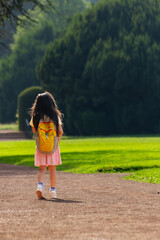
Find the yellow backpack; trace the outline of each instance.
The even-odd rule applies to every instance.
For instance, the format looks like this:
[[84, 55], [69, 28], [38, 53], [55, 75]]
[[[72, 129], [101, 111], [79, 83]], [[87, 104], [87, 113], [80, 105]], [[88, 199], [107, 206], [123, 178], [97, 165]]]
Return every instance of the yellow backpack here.
[[39, 151], [39, 152], [43, 153], [50, 154], [55, 152], [58, 146], [58, 139], [54, 124], [51, 120], [50, 122], [40, 122], [38, 126], [38, 129], [36, 133], [36, 144]]

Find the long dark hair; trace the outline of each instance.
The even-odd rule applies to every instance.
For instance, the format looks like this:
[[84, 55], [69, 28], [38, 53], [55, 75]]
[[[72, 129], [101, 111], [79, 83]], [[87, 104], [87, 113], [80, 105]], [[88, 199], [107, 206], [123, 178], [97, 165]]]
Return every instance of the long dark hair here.
[[38, 94], [33, 105], [31, 109], [31, 116], [33, 119], [33, 124], [36, 130], [38, 129], [38, 125], [41, 119], [45, 119], [44, 118], [45, 115], [51, 119], [54, 123], [56, 125], [57, 135], [60, 133], [58, 131], [59, 127], [59, 117], [61, 121], [61, 115], [60, 111], [59, 111], [54, 98], [53, 97], [49, 92], [43, 92], [45, 93]]

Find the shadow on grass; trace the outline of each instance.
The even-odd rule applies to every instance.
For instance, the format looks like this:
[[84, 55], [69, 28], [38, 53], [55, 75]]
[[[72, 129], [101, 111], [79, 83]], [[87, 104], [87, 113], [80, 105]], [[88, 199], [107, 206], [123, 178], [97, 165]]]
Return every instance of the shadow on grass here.
[[[84, 166], [84, 169], [91, 167], [95, 169], [95, 172], [103, 173], [108, 172], [112, 173], [125, 172], [132, 172], [137, 171], [143, 169], [154, 168], [158, 168], [160, 167], [159, 156], [159, 152], [158, 150], [156, 154], [150, 154], [150, 150], [143, 151], [139, 150], [130, 150], [126, 151], [120, 150], [111, 150], [105, 151], [107, 150], [103, 150], [99, 151], [77, 152], [66, 153], [62, 153], [62, 165], [58, 167], [59, 169], [57, 170], [65, 171], [72, 170], [80, 168]], [[109, 165], [107, 166], [104, 165]]]
[[6, 156], [0, 157], [0, 176], [13, 175], [26, 175], [34, 174], [35, 168], [33, 168], [34, 166], [34, 155], [17, 155], [15, 156]]
[[34, 160], [34, 155], [15, 155], [13, 156], [4, 156], [0, 157], [0, 163], [12, 164], [17, 165], [33, 166]]
[[132, 171], [132, 173], [140, 170], [149, 169], [156, 168], [160, 168], [160, 166], [156, 165], [152, 165], [154, 166], [138, 166], [122, 167], [115, 167], [111, 168], [113, 167], [108, 168], [104, 168], [98, 169], [98, 172], [101, 173], [123, 173], [127, 172], [125, 173], [129, 172], [131, 173]]
[[[137, 171], [143, 169], [156, 168], [160, 168], [160, 163], [150, 163], [153, 161], [159, 160], [159, 153], [157, 150], [157, 154], [152, 156], [147, 154], [151, 152], [150, 150], [140, 151], [142, 150], [130, 150], [126, 151], [120, 150], [100, 150], [102, 151], [71, 152], [61, 153], [62, 159], [62, 165], [57, 166], [57, 170], [61, 171], [65, 171], [76, 172], [75, 170], [79, 168], [84, 170], [83, 173], [87, 173], [89, 168], [93, 166], [93, 172], [106, 173], [117, 173], [132, 172]], [[32, 155], [26, 155], [4, 156], [0, 157], [0, 163], [19, 165], [25, 166], [34, 167], [34, 154]], [[129, 157], [130, 160], [126, 163], [125, 161]], [[123, 161], [119, 161], [122, 159], [123, 157]], [[143, 155], [143, 160], [141, 159]], [[147, 161], [149, 161], [148, 163], [147, 165]], [[133, 162], [134, 159], [134, 164]]]

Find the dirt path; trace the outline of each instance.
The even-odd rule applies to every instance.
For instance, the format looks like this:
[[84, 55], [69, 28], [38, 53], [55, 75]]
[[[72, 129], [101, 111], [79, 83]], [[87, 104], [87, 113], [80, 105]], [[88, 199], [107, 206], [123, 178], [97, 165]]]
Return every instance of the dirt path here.
[[[120, 174], [76, 174], [57, 172], [57, 187], [58, 199], [54, 200], [37, 200], [35, 193], [37, 177], [37, 169], [26, 167], [0, 164], [0, 240], [10, 239], [14, 240], [35, 239], [64, 239], [87, 240], [96, 239], [115, 240], [149, 240], [160, 240], [160, 195], [156, 192], [160, 190], [160, 185], [158, 185], [122, 180]], [[49, 180], [48, 172], [46, 176], [45, 194], [48, 198]]]

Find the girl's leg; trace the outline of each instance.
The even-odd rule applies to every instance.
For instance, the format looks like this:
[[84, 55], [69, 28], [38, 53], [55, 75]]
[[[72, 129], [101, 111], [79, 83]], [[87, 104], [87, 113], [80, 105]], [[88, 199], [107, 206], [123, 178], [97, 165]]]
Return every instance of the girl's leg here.
[[41, 166], [39, 166], [38, 179], [38, 185], [36, 193], [38, 198], [40, 199], [44, 199], [44, 198], [42, 194], [43, 188], [43, 184], [46, 170], [46, 166], [39, 165]]
[[43, 183], [44, 181], [45, 174], [46, 170], [46, 166], [42, 165], [39, 166], [38, 179], [38, 183], [41, 183], [39, 182]]
[[49, 166], [50, 178], [50, 184], [51, 188], [55, 188], [56, 184], [56, 166], [49, 165], [51, 166]]

